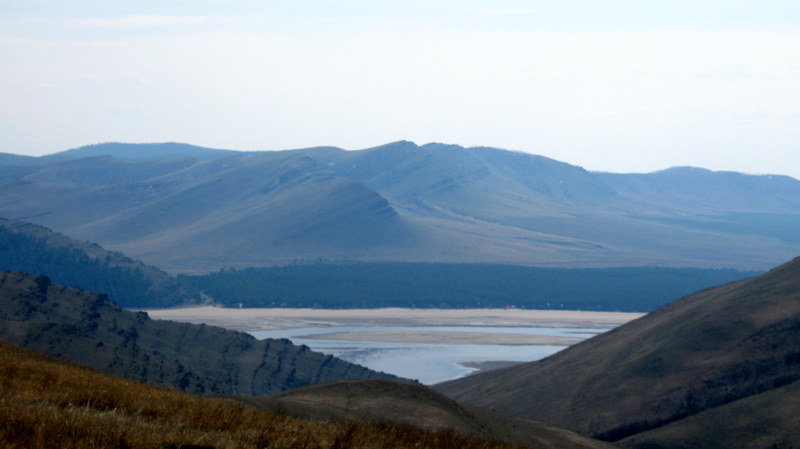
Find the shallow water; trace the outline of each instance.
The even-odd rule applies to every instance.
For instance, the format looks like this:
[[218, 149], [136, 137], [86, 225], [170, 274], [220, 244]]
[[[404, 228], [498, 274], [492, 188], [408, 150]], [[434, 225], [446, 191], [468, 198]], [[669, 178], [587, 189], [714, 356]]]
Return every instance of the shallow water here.
[[414, 326], [410, 327], [396, 326], [332, 326], [328, 327], [312, 327], [250, 332], [257, 338], [287, 338], [296, 344], [309, 346], [312, 350], [336, 356], [348, 361], [362, 365], [371, 369], [417, 380], [424, 384], [432, 384], [465, 376], [476, 370], [459, 364], [467, 362], [504, 361], [535, 361], [567, 347], [563, 345], [491, 345], [471, 344], [407, 343], [397, 343], [366, 341], [341, 341], [325, 339], [315, 339], [312, 335], [336, 332], [414, 331], [505, 333], [533, 334], [562, 337], [587, 338], [607, 330], [594, 328], [505, 327], [489, 326]]

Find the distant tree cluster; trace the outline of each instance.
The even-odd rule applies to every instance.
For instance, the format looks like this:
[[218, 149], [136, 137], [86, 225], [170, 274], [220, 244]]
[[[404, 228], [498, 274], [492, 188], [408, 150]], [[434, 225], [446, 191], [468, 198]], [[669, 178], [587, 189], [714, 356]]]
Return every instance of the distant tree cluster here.
[[696, 291], [758, 274], [727, 269], [713, 269], [634, 267], [591, 269], [559, 269], [490, 264], [396, 263], [350, 263], [346, 264], [312, 264], [295, 266], [225, 270], [201, 276], [178, 275], [178, 280], [188, 287], [200, 290], [213, 297], [215, 302], [228, 306], [263, 307], [373, 308], [386, 307], [448, 308], [480, 308], [509, 307], [537, 309], [557, 309], [649, 312], [667, 303]]
[[191, 301], [192, 297], [185, 288], [164, 274], [164, 279], [154, 280], [151, 275], [133, 262], [128, 266], [109, 265], [109, 260], [92, 257], [79, 248], [67, 246], [55, 246], [48, 244], [46, 239], [9, 231], [0, 226], [0, 270], [18, 271], [47, 276], [56, 283], [107, 294], [110, 299], [124, 307], [165, 307], [183, 304]]

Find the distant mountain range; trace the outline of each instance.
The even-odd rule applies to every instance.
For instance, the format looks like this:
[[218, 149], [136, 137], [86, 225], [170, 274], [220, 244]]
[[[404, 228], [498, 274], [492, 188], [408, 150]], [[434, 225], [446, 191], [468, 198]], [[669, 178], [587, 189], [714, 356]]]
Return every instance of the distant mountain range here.
[[173, 272], [207, 272], [222, 268], [298, 263], [312, 261], [391, 261], [482, 262], [564, 267], [665, 266], [765, 269], [800, 253], [800, 181], [784, 176], [756, 176], [691, 168], [676, 168], [648, 174], [595, 173], [544, 157], [492, 148], [469, 148], [440, 144], [419, 145], [403, 141], [356, 152], [327, 147], [275, 152], [240, 152], [210, 149], [180, 144], [99, 144], [36, 158], [0, 154], [0, 217], [35, 222], [80, 239], [88, 239]]
[[397, 379], [336, 358], [311, 351], [307, 347], [294, 345], [288, 340], [258, 340], [248, 334], [210, 326], [151, 320], [146, 313], [124, 310], [102, 295], [52, 283], [49, 278], [18, 272], [0, 271], [0, 339], [34, 350], [73, 361], [92, 368], [145, 383], [198, 394], [266, 395], [330, 380], [377, 378]]
[[759, 449], [800, 447], [800, 424], [798, 420], [800, 383], [800, 262], [799, 258], [757, 277], [702, 291], [671, 303], [652, 313], [539, 361], [479, 374], [441, 384], [436, 387], [456, 400], [570, 428], [584, 434], [642, 449], [660, 448], [731, 447]]

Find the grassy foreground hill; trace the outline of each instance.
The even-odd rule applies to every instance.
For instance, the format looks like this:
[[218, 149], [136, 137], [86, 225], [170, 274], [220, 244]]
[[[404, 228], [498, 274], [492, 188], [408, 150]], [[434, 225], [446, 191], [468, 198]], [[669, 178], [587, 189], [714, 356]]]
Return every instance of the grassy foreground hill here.
[[165, 307], [199, 303], [202, 297], [198, 292], [179, 283], [170, 274], [114, 251], [108, 251], [96, 244], [76, 240], [41, 226], [30, 223], [13, 221], [0, 218], [0, 270], [20, 271], [47, 276], [58, 283], [92, 291], [106, 293], [115, 302], [124, 307]]
[[[646, 316], [578, 344], [543, 360], [440, 384], [439, 389], [457, 400], [574, 429], [584, 434], [614, 441], [683, 420], [688, 417], [787, 385], [800, 380], [800, 264], [799, 258], [757, 277], [702, 291], [674, 302]], [[782, 420], [775, 423], [776, 429], [790, 428], [798, 423], [794, 416], [783, 416]], [[757, 434], [739, 436], [738, 445], [756, 443]], [[707, 432], [721, 431], [721, 427]]]
[[507, 441], [530, 444], [539, 449], [612, 449], [614, 445], [582, 436], [568, 430], [534, 421], [516, 418], [486, 410], [460, 404], [425, 386], [414, 383], [379, 379], [336, 381], [297, 389], [264, 398], [238, 398], [244, 402], [269, 411], [281, 410], [298, 417], [337, 422], [391, 422], [409, 425], [429, 430], [453, 430], [461, 434], [470, 435], [497, 441]]
[[352, 423], [342, 424], [300, 420], [280, 413], [271, 413], [240, 403], [196, 397], [145, 385], [98, 372], [0, 341], [0, 446], [7, 448], [43, 449], [56, 447], [137, 449], [152, 448], [194, 449], [297, 448], [339, 449], [343, 448], [452, 449], [499, 449], [517, 447], [459, 434], [451, 431], [426, 431], [407, 425], [387, 423]]
[[146, 313], [126, 311], [108, 300], [106, 296], [53, 283], [46, 277], [16, 272], [0, 272], [0, 339], [48, 354], [68, 359], [92, 368], [146, 383], [201, 394], [266, 395], [325, 381], [358, 378], [395, 378], [336, 358], [311, 351], [306, 346], [296, 346], [287, 340], [258, 340], [247, 334], [210, 326], [151, 320]]

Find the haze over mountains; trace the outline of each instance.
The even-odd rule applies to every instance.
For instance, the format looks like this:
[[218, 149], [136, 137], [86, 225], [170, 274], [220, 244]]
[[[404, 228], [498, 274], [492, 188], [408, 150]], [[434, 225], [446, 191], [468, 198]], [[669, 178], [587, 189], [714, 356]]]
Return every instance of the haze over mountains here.
[[[383, 264], [379, 269], [423, 271], [399, 277], [422, 280], [424, 273], [462, 285], [443, 272], [477, 279], [469, 270], [502, 270], [487, 286], [507, 280], [515, 264], [584, 267], [631, 265], [762, 268], [800, 253], [800, 181], [785, 176], [754, 176], [684, 167], [636, 175], [597, 173], [538, 156], [493, 149], [398, 142], [357, 152], [328, 147], [278, 152], [245, 153], [201, 148], [183, 144], [101, 144], [38, 158], [0, 154], [0, 216], [46, 225], [85, 242], [21, 221], [0, 220], [0, 262], [26, 270], [57, 273], [70, 283], [127, 291], [127, 305], [175, 305], [209, 300], [183, 276], [183, 284], [158, 269], [88, 242], [96, 241], [173, 271], [201, 272], [225, 267], [303, 263], [324, 275], [327, 270], [364, 270], [354, 276], [393, 286], [368, 272], [375, 264], [311, 265], [310, 261], [459, 261], [458, 267], [428, 264]], [[471, 434], [510, 441], [538, 442], [546, 447], [608, 447], [554, 426], [642, 449], [737, 446], [758, 449], [800, 446], [797, 415], [800, 374], [800, 258], [760, 276], [705, 290], [672, 303], [643, 318], [576, 345], [544, 360], [484, 373], [439, 385], [439, 389], [456, 399], [515, 415], [514, 419], [457, 403], [421, 386], [385, 381], [349, 382], [302, 389], [270, 399], [241, 399], [251, 404], [343, 420], [385, 419], [418, 425], [434, 415]], [[0, 272], [0, 339], [143, 382], [203, 394], [264, 395], [336, 379], [392, 377], [278, 340], [258, 341], [247, 335], [208, 326], [160, 322], [116, 306], [106, 296], [52, 283], [48, 278], [16, 272]], [[232, 303], [243, 302], [238, 291], [214, 293]], [[299, 286], [321, 284], [302, 274]], [[271, 300], [261, 291], [276, 289], [256, 287], [257, 300]], [[221, 288], [231, 290], [244, 283], [235, 279]], [[565, 292], [578, 281], [564, 281]], [[491, 262], [476, 267], [462, 262]], [[250, 270], [259, 279], [266, 271]], [[229, 277], [246, 271], [222, 272]]]
[[89, 239], [169, 271], [205, 272], [228, 267], [260, 266], [319, 260], [481, 262], [576, 267], [647, 265], [765, 269], [800, 253], [800, 181], [784, 176], [757, 176], [684, 168], [634, 175], [595, 173], [543, 157], [490, 148], [464, 148], [453, 145], [431, 144], [420, 146], [403, 141], [365, 150], [349, 151], [328, 147], [288, 151], [247, 153], [200, 148], [181, 144], [101, 144], [36, 158], [3, 155], [0, 159], [0, 217], [35, 222], [80, 239]]

